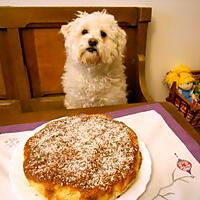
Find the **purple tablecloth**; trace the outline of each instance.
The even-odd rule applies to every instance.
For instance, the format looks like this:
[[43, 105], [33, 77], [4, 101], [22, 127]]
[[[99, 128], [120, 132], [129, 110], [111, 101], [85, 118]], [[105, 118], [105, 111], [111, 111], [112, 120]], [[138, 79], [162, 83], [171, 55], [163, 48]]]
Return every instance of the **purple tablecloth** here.
[[[158, 103], [152, 103], [154, 104], [150, 104], [142, 106], [134, 107], [113, 112], [107, 113], [113, 116], [115, 118], [127, 115], [133, 114], [150, 110], [154, 110], [160, 114], [168, 125], [179, 138], [186, 146], [196, 159], [200, 162], [200, 145], [187, 133], [165, 109]], [[23, 131], [32, 130], [44, 123], [45, 123], [45, 121], [41, 121], [41, 122], [30, 123], [20, 124], [5, 126], [0, 126], [0, 133], [15, 132]]]

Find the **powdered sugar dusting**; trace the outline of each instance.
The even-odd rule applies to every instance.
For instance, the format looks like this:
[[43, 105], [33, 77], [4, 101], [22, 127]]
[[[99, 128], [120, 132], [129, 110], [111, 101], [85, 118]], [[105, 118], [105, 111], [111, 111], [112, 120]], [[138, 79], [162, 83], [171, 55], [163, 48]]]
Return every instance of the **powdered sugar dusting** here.
[[104, 116], [98, 115], [81, 115], [79, 116], [67, 117], [51, 122], [45, 127], [28, 140], [29, 148], [30, 149], [28, 158], [24, 165], [25, 174], [34, 177], [38, 180], [43, 181], [49, 181], [63, 185], [72, 185], [81, 189], [99, 187], [97, 188], [106, 189], [110, 185], [116, 181], [122, 180], [129, 172], [134, 165], [134, 156], [138, 148], [137, 144], [132, 143], [129, 135], [130, 133], [130, 129], [122, 123], [110, 119]]

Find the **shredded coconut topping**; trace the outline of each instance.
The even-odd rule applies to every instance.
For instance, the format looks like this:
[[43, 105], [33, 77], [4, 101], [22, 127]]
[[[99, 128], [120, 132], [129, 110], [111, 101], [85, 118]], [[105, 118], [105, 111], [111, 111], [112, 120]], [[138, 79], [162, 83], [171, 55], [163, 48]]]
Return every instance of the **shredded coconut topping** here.
[[112, 120], [104, 116], [98, 115], [81, 115], [79, 116], [67, 117], [51, 122], [27, 141], [29, 149], [27, 161], [25, 161], [24, 166], [25, 174], [28, 173], [30, 177], [34, 177], [40, 181], [50, 181], [53, 183], [58, 183], [61, 185], [70, 185], [81, 189], [97, 187], [104, 190], [116, 181], [120, 181], [126, 176], [134, 165], [134, 156], [138, 149], [138, 144], [131, 142], [130, 135], [130, 129], [125, 125], [123, 123]]

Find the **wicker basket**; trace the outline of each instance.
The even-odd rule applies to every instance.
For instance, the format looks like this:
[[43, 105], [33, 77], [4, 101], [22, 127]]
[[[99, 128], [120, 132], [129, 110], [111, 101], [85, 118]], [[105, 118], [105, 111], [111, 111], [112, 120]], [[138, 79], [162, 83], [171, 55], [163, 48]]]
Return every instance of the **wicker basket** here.
[[[174, 82], [171, 88], [170, 87], [169, 96], [165, 99], [169, 102], [170, 102], [176, 106], [179, 111], [180, 111], [190, 124], [194, 127], [200, 127], [200, 104], [194, 104], [188, 101], [185, 97], [181, 95], [176, 87], [176, 83]], [[194, 76], [197, 81], [200, 81], [200, 70], [195, 70], [197, 71], [192, 71], [192, 72]]]

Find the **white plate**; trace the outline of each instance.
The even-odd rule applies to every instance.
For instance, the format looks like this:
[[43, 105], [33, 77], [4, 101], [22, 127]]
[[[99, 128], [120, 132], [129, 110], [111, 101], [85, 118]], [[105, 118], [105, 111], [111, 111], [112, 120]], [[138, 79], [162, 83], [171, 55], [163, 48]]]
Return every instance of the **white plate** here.
[[[28, 138], [34, 134], [40, 129], [44, 127], [46, 125], [42, 125], [31, 132], [31, 134], [26, 137], [19, 145], [16, 149], [12, 156], [10, 169], [9, 172], [9, 176], [14, 190], [18, 199], [21, 200], [41, 200], [46, 199], [39, 195], [38, 192], [33, 189], [35, 188], [30, 187], [28, 182], [24, 174], [23, 169], [23, 151], [24, 145]], [[134, 183], [134, 184], [130, 186], [128, 190], [121, 195], [118, 199], [119, 200], [135, 200], [142, 195], [145, 191], [151, 175], [151, 160], [148, 149], [142, 141], [139, 141], [140, 150], [142, 154], [143, 159], [142, 163], [137, 179]]]

